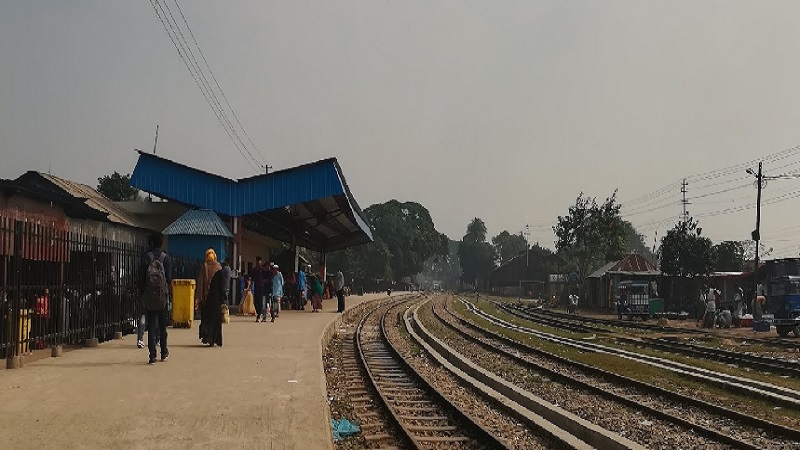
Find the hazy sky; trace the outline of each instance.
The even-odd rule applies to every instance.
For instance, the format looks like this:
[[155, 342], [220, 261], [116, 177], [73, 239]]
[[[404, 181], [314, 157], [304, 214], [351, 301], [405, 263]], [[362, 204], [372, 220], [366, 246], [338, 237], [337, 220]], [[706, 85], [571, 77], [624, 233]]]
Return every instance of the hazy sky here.
[[[689, 179], [690, 211], [713, 240], [747, 238], [755, 223], [755, 191], [742, 163], [773, 155], [800, 144], [800, 34], [797, 30], [800, 2], [730, 1], [385, 1], [178, 1], [236, 115], [270, 165], [279, 169], [336, 156], [361, 207], [393, 199], [418, 201], [429, 209], [438, 229], [459, 240], [471, 218], [482, 217], [492, 235], [506, 229], [518, 233], [529, 220], [532, 226], [531, 240], [552, 247], [551, 223], [571, 205], [580, 190], [602, 199], [618, 188], [624, 215], [652, 240], [671, 226], [680, 212], [680, 179], [734, 166], [735, 168]], [[233, 178], [255, 174], [214, 116], [168, 37], [150, 1], [1, 1], [0, 9], [0, 178], [13, 178], [32, 168], [93, 185], [99, 176], [115, 171], [131, 173], [137, 159], [133, 148], [152, 150], [155, 125], [160, 124], [158, 154], [180, 162]], [[800, 179], [771, 181], [764, 194], [762, 236], [778, 257], [799, 253]], [[770, 158], [764, 168], [772, 175], [800, 169], [800, 150]], [[182, 26], [174, 0], [161, 0], [169, 6]]]

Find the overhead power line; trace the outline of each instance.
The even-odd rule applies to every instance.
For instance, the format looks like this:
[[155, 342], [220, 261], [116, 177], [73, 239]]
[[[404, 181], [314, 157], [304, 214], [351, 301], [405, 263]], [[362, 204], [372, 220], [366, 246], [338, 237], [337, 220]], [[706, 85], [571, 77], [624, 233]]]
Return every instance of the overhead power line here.
[[253, 148], [264, 162], [266, 165], [266, 159], [260, 151], [249, 135], [239, 119], [235, 111], [231, 105], [224, 91], [220, 85], [203, 52], [189, 25], [187, 20], [182, 10], [179, 5], [177, 0], [175, 0], [176, 6], [193, 40], [195, 45], [211, 75], [224, 100], [234, 117], [237, 123], [247, 138]]
[[[688, 176], [685, 178], [689, 182], [696, 183], [702, 181], [717, 180], [731, 175], [738, 174], [754, 163], [761, 161], [765, 164], [775, 163], [800, 154], [800, 146], [795, 146], [760, 158], [717, 169]], [[619, 203], [625, 208], [641, 203], [646, 203], [649, 201], [675, 192], [676, 188], [680, 187], [682, 181], [677, 181], [632, 199]], [[696, 191], [702, 187], [714, 185], [713, 184], [704, 184], [699, 186], [693, 185], [693, 190]], [[781, 167], [785, 167], [800, 164], [799, 160]], [[724, 184], [731, 181], [723, 181], [719, 184]]]
[[[202, 84], [205, 89], [216, 108], [215, 112], [218, 112], [224, 122], [223, 127], [227, 126], [233, 136], [233, 141], [235, 146], [240, 147], [239, 151], [241, 154], [243, 149], [247, 156], [243, 155], [246, 159], [248, 158], [256, 164], [254, 165], [261, 166], [242, 140], [236, 129], [231, 122], [206, 76], [199, 64], [190, 45], [185, 37], [166, 0], [163, 1], [162, 13], [165, 8], [172, 22], [168, 21], [171, 29], [174, 23], [173, 34], [177, 28], [176, 37], [184, 50], [184, 56], [188, 54], [189, 60]], [[162, 6], [159, 0], [155, 0], [158, 5]], [[175, 0], [176, 5], [177, 7], [177, 0]]]
[[[199, 64], [190, 45], [186, 39], [166, 0], [150, 0], [151, 4], [163, 27], [195, 83], [220, 124], [237, 150], [249, 165], [257, 172], [262, 172], [263, 166], [249, 150], [226, 113], [208, 79]], [[193, 37], [198, 51], [205, 60], [197, 42]], [[235, 115], [230, 103], [226, 100], [229, 110]], [[244, 135], [246, 132], [237, 118], [238, 123]], [[215, 83], [222, 94], [222, 91], [215, 78]], [[188, 30], [188, 22], [183, 15], [184, 21]], [[206, 60], [206, 64], [210, 72], [210, 67]], [[176, 0], [175, 5], [180, 9]]]

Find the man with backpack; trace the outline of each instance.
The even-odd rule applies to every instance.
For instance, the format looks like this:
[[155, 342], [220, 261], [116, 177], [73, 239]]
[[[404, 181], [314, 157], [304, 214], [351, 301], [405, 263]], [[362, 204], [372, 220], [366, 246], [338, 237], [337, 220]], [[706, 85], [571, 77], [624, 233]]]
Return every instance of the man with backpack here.
[[172, 277], [171, 259], [161, 248], [163, 244], [163, 237], [159, 232], [150, 236], [150, 249], [142, 256], [139, 269], [140, 271], [139, 288], [146, 314], [146, 320], [148, 332], [149, 364], [156, 364], [156, 341], [160, 341], [161, 360], [166, 361], [169, 356], [167, 344], [167, 328], [168, 314], [167, 303]]

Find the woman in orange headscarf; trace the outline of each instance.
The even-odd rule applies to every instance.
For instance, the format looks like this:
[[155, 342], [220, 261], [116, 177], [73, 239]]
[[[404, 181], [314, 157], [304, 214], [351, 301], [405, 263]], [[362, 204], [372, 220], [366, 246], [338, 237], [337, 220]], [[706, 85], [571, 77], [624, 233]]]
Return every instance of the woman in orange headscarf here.
[[222, 268], [213, 249], [207, 249], [205, 256], [205, 261], [201, 268], [198, 276], [195, 294], [196, 304], [201, 314], [201, 323], [199, 329], [199, 337], [203, 343], [212, 346], [217, 345], [222, 346], [222, 303], [225, 298], [225, 286]]

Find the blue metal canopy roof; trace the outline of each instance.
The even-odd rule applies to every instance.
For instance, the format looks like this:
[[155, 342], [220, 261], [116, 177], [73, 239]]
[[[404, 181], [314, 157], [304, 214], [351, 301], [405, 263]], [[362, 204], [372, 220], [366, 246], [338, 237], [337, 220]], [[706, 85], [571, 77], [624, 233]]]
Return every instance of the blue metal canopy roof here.
[[288, 169], [238, 180], [233, 180], [199, 170], [150, 154], [139, 151], [139, 159], [131, 177], [132, 186], [165, 199], [213, 211], [226, 217], [241, 217], [245, 228], [289, 242], [296, 238], [297, 244], [314, 250], [331, 251], [373, 241], [371, 230], [366, 218], [350, 192], [337, 160], [332, 158]]
[[230, 238], [234, 236], [215, 212], [207, 209], [201, 209], [199, 210], [189, 210], [163, 230], [163, 234], [168, 235], [216, 236]]

